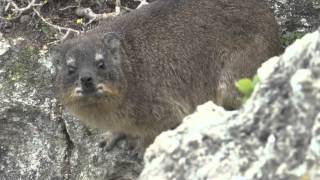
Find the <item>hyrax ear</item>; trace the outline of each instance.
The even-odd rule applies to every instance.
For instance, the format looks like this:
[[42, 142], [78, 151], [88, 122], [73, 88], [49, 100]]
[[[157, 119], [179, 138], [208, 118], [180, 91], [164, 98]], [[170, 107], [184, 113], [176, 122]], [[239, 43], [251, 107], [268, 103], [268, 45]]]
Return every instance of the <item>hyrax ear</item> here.
[[106, 48], [110, 49], [112, 53], [116, 53], [119, 52], [120, 48], [120, 38], [119, 34], [118, 34], [114, 32], [109, 32], [105, 34], [103, 38], [103, 41], [106, 47]]

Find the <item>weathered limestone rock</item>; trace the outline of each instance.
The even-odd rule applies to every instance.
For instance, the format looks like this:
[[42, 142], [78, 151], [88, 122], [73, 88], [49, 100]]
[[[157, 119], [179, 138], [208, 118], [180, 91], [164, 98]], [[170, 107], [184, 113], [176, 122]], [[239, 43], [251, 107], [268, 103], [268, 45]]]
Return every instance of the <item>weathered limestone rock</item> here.
[[252, 96], [239, 111], [227, 112], [210, 102], [198, 107], [197, 112], [185, 118], [183, 123], [175, 130], [162, 133], [149, 148], [145, 155], [145, 167], [139, 179], [144, 180], [178, 180], [182, 179], [186, 180], [215, 179], [249, 180], [253, 179], [266, 180], [299, 180], [303, 179], [314, 180], [320, 179], [320, 43], [320, 30], [309, 34], [286, 49], [285, 53], [281, 57], [276, 57], [265, 63], [258, 71], [258, 75], [261, 79]]

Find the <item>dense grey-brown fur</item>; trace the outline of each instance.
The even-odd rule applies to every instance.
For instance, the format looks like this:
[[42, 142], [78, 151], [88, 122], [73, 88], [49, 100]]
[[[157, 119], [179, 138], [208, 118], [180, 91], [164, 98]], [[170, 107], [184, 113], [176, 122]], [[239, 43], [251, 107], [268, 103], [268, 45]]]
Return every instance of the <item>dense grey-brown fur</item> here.
[[[95, 126], [116, 132], [142, 137], [148, 145], [160, 132], [177, 126], [184, 116], [195, 110], [196, 105], [212, 100], [216, 103], [228, 108], [237, 108], [240, 103], [234, 84], [237, 79], [253, 76], [262, 62], [279, 52], [279, 42], [277, 25], [272, 14], [265, 5], [255, 0], [159, 0], [140, 9], [105, 22], [96, 29], [84, 35], [68, 41], [61, 45], [59, 58], [62, 69], [58, 72], [57, 83], [59, 90], [59, 96], [66, 109], [83, 121]], [[94, 82], [101, 82], [107, 84], [112, 89], [102, 96], [79, 97], [70, 95], [69, 93], [79, 86], [79, 77], [68, 78], [66, 62], [67, 56], [74, 56], [76, 63], [76, 71], [87, 70], [93, 73]], [[98, 51], [103, 53], [104, 61], [109, 70], [104, 71], [99, 75], [100, 70], [95, 70], [94, 59]]]

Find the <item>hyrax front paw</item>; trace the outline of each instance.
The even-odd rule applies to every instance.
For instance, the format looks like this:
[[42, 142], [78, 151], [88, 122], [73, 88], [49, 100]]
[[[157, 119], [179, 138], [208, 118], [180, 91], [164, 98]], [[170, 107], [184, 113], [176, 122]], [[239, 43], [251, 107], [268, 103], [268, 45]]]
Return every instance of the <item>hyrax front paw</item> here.
[[99, 147], [105, 149], [103, 150], [109, 151], [113, 149], [113, 148], [117, 146], [117, 144], [121, 141], [126, 140], [126, 135], [122, 133], [114, 133], [108, 132], [104, 134], [105, 140], [104, 140], [99, 143]]

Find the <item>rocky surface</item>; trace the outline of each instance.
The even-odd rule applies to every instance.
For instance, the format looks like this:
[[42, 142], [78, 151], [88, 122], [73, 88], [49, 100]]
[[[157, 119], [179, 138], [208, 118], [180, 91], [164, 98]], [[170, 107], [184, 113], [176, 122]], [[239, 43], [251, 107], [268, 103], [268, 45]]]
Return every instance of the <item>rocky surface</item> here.
[[273, 58], [265, 63], [258, 71], [258, 75], [261, 81], [257, 86], [251, 97], [239, 111], [228, 112], [210, 102], [198, 107], [197, 112], [185, 118], [182, 124], [175, 130], [162, 133], [148, 149], [145, 155], [145, 167], [139, 179], [144, 180], [150, 179], [155, 180], [183, 180], [217, 179], [248, 180], [254, 179], [261, 180], [315, 180], [320, 179], [320, 79], [320, 30], [306, 36], [289, 47], [282, 56]]
[[54, 73], [50, 59], [44, 56], [45, 50], [39, 50], [26, 40], [22, 38], [18, 38], [10, 40], [0, 37], [0, 131], [0, 180], [35, 179], [50, 179], [54, 180], [67, 179], [73, 180], [90, 179], [116, 179], [127, 180], [136, 179], [142, 167], [141, 162], [135, 157], [130, 152], [125, 141], [120, 142], [113, 150], [106, 151], [103, 143], [106, 138], [103, 133], [96, 130], [86, 128], [76, 120], [61, 112], [54, 97], [54, 88], [52, 84], [52, 78]]
[[277, 20], [281, 27], [281, 33], [297, 32], [295, 31], [302, 32], [308, 32], [316, 30], [320, 25], [320, 0], [262, 0], [268, 2], [277, 18]]

